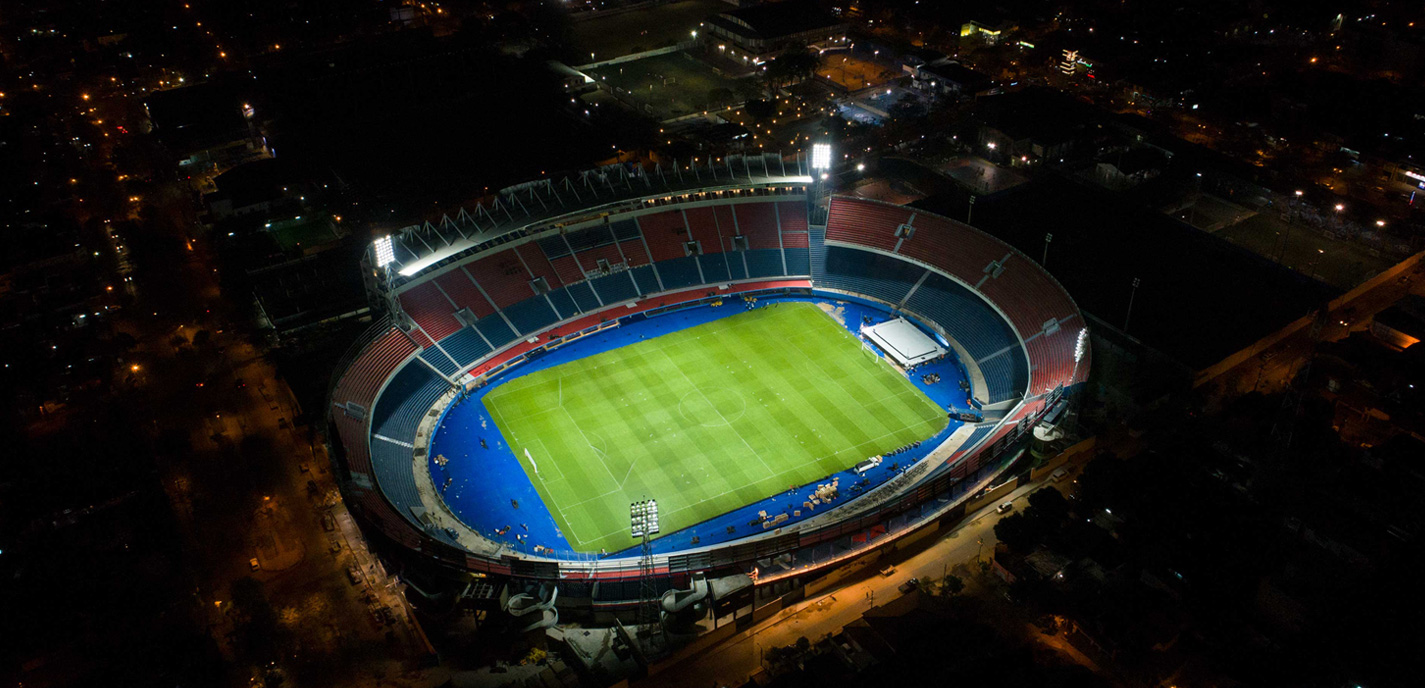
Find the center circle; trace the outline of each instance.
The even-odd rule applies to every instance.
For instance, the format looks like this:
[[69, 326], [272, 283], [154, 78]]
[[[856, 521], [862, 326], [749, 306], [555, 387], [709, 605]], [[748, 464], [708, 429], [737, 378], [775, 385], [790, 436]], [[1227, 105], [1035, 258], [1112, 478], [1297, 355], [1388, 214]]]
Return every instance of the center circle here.
[[741, 418], [745, 411], [745, 401], [741, 394], [735, 390], [721, 387], [693, 390], [683, 396], [679, 404], [679, 411], [687, 421], [707, 427], [716, 427], [729, 425]]

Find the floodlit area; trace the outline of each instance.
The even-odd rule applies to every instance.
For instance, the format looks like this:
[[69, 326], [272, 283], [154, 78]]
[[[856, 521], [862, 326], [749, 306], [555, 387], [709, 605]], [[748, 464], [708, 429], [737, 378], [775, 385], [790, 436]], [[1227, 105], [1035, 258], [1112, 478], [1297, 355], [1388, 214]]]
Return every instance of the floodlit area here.
[[485, 396], [484, 404], [572, 547], [580, 551], [619, 550], [634, 544], [629, 528], [629, 504], [644, 498], [657, 498], [664, 534], [690, 527], [742, 506], [847, 469], [865, 459], [929, 437], [947, 426], [945, 412], [814, 304], [791, 302], [738, 314], [550, 368], [506, 382]]
[[[736, 80], [722, 76], [706, 64], [683, 52], [674, 52], [588, 70], [588, 74], [603, 86], [612, 90], [615, 96], [639, 110], [658, 119], [668, 119], [696, 113], [732, 102], [738, 84]], [[713, 91], [726, 88], [725, 102], [718, 102]]]

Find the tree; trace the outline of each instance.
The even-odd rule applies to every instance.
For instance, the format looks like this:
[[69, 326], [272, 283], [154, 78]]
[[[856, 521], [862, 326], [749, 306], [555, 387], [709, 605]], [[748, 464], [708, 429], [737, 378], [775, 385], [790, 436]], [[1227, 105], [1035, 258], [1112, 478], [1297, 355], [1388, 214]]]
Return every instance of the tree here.
[[790, 46], [766, 64], [764, 76], [770, 90], [774, 90], [780, 86], [799, 82], [811, 78], [820, 64], [819, 54], [803, 46]]
[[749, 115], [758, 120], [768, 119], [776, 114], [776, 106], [772, 101], [766, 100], [753, 100], [746, 103], [746, 109]]
[[963, 591], [965, 585], [962, 579], [958, 575], [950, 574], [945, 576], [942, 582], [942, 590], [944, 594], [951, 596], [956, 595]]
[[1038, 490], [1030, 495], [1028, 500], [1030, 505], [1028, 511], [1031, 517], [1044, 521], [1045, 527], [1056, 528], [1069, 516], [1069, 503], [1058, 490], [1051, 487]]
[[1022, 512], [1016, 512], [1001, 519], [994, 527], [995, 536], [1001, 542], [1013, 550], [1023, 553], [1030, 551], [1040, 540], [1040, 533], [1035, 519], [1031, 519]]
[[709, 102], [716, 106], [725, 106], [729, 104], [734, 100], [735, 96], [731, 89], [724, 87], [719, 87], [710, 90], [707, 95]]

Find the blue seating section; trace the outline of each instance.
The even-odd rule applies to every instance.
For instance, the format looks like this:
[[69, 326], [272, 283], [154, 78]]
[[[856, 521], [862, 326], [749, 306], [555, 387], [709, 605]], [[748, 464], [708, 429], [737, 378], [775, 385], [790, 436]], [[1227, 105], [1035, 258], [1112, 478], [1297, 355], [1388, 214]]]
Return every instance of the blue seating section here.
[[652, 266], [646, 265], [629, 270], [641, 293], [646, 294], [658, 293], [660, 290], [657, 277]]
[[704, 278], [709, 282], [719, 282], [732, 279], [728, 264], [729, 258], [735, 260], [739, 257], [734, 254], [716, 253], [718, 254], [703, 255], [698, 258], [702, 268]]
[[464, 327], [440, 342], [442, 348], [459, 362], [462, 367], [469, 366], [481, 357], [489, 353], [491, 349], [474, 329], [468, 327]]
[[457, 367], [455, 363], [435, 346], [430, 346], [420, 353], [420, 357], [427, 362], [446, 375], [453, 375], [457, 371]]
[[749, 278], [758, 278], [779, 277], [784, 275], [783, 268], [783, 257], [781, 249], [761, 249], [747, 251], [745, 255], [749, 274]]
[[1023, 361], [1022, 353], [1016, 348], [978, 363], [987, 386], [987, 401], [992, 404], [1013, 398], [1022, 392], [1028, 384], [1027, 366]]
[[553, 324], [560, 319], [543, 296], [536, 296], [512, 305], [504, 309], [504, 313], [517, 330], [523, 333], [537, 332]]
[[551, 303], [561, 317], [563, 319], [572, 317], [580, 312], [571, 297], [565, 289], [553, 290], [547, 294]]
[[484, 319], [477, 323], [476, 327], [489, 341], [493, 347], [497, 349], [514, 340], [518, 336], [501, 317], [496, 315]]
[[605, 305], [613, 304], [637, 298], [637, 294], [631, 276], [622, 271], [609, 275], [590, 280], [591, 285], [595, 289]]
[[800, 247], [790, 248], [784, 248], [787, 264], [787, 275], [806, 276], [811, 274], [809, 252], [808, 248]]
[[924, 273], [925, 269], [896, 258], [854, 249], [833, 246], [826, 248], [825, 272], [818, 285], [866, 295], [897, 307]]
[[938, 274], [931, 274], [904, 305], [906, 309], [931, 319], [945, 327], [976, 361], [980, 360], [1017, 343], [1017, 339], [1006, 323], [981, 299], [971, 293], [964, 287]]
[[[374, 432], [399, 440], [409, 442], [413, 440], [419, 417], [448, 386], [446, 382], [423, 365], [406, 365], [391, 380], [378, 400], [372, 416], [372, 427]], [[428, 397], [423, 410], [408, 406], [413, 403], [422, 395]]]
[[601, 307], [600, 303], [589, 286], [587, 282], [580, 282], [567, 286], [568, 293], [580, 311], [586, 312], [595, 311]]
[[697, 258], [690, 256], [662, 261], [656, 264], [666, 290], [680, 289], [702, 284], [696, 262]]
[[422, 506], [416, 486], [412, 466], [412, 449], [373, 437], [371, 441], [371, 454], [373, 467], [376, 479], [387, 499], [396, 507], [396, 511], [409, 521], [416, 522], [410, 508]]
[[732, 280], [743, 280], [747, 278], [747, 271], [743, 252], [733, 252], [726, 254], [727, 267]]

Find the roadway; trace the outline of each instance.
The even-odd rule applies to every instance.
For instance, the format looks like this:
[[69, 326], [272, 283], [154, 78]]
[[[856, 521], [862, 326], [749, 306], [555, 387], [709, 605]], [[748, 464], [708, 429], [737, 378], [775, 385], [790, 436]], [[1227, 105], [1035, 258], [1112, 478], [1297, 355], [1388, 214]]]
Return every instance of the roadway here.
[[1006, 501], [1013, 501], [1017, 510], [1027, 507], [1027, 495], [1046, 484], [1040, 480], [1017, 488], [1007, 497], [996, 501], [971, 514], [959, 526], [943, 535], [932, 544], [896, 564], [890, 576], [877, 575], [869, 566], [865, 577], [849, 579], [844, 585], [804, 600], [739, 634], [682, 661], [663, 668], [660, 672], [638, 683], [642, 686], [686, 686], [688, 676], [697, 676], [715, 686], [739, 686], [761, 669], [761, 655], [767, 648], [790, 645], [803, 636], [813, 641], [837, 632], [873, 608], [902, 595], [898, 588], [913, 576], [926, 583], [940, 579], [960, 565], [982, 558], [988, 561], [997, 543], [993, 529], [1002, 516], [996, 513], [996, 506]]

